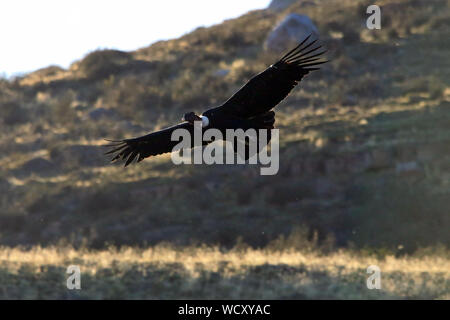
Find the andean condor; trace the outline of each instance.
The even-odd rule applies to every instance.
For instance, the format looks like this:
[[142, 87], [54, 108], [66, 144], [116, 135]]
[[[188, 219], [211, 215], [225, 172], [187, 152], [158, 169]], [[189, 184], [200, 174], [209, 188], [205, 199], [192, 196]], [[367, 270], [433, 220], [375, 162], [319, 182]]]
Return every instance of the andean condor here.
[[[206, 111], [200, 116], [192, 112], [186, 113], [183, 118], [183, 122], [171, 127], [145, 135], [140, 137], [115, 141], [108, 140], [113, 144], [106, 145], [112, 149], [105, 154], [113, 154], [111, 161], [121, 160], [125, 161], [125, 167], [137, 159], [137, 163], [148, 157], [170, 152], [177, 145], [179, 141], [171, 141], [172, 132], [179, 128], [187, 129], [192, 135], [194, 128], [194, 121], [202, 121], [202, 131], [213, 127], [223, 132], [227, 129], [241, 129], [246, 130], [252, 128], [257, 129], [273, 129], [275, 113], [271, 110], [284, 99], [305, 75], [312, 71], [320, 69], [316, 66], [328, 61], [321, 60], [321, 55], [327, 50], [319, 51], [321, 45], [314, 45], [318, 40], [308, 41], [311, 35], [303, 40], [300, 44], [283, 56], [280, 60], [249, 80], [246, 84], [223, 104]], [[203, 145], [213, 141], [203, 142]], [[250, 155], [246, 154], [245, 159]]]

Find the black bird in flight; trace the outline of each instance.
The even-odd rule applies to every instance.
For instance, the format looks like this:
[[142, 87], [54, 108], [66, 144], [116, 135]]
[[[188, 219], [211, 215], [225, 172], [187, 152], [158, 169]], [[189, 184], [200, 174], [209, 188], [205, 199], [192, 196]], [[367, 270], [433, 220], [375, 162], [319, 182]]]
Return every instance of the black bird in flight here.
[[[112, 148], [105, 154], [110, 154], [114, 157], [110, 161], [125, 160], [125, 167], [137, 159], [137, 163], [148, 157], [170, 152], [180, 141], [171, 141], [172, 131], [181, 128], [187, 129], [192, 135], [194, 130], [194, 121], [202, 121], [202, 130], [217, 128], [225, 136], [225, 129], [241, 129], [246, 130], [252, 128], [259, 132], [259, 129], [273, 129], [275, 113], [271, 110], [284, 99], [305, 75], [312, 71], [320, 69], [317, 66], [328, 61], [321, 60], [321, 56], [326, 50], [320, 51], [321, 46], [316, 44], [317, 40], [308, 41], [312, 35], [308, 35], [300, 44], [283, 56], [280, 60], [252, 78], [238, 91], [220, 106], [209, 109], [200, 116], [193, 112], [185, 113], [181, 123], [140, 137], [116, 141], [108, 140], [113, 143], [105, 146]], [[203, 145], [207, 144], [213, 141], [202, 141]], [[268, 130], [268, 141], [270, 138], [270, 130]], [[237, 150], [236, 143], [234, 143], [235, 153]], [[246, 154], [246, 159], [250, 156]]]

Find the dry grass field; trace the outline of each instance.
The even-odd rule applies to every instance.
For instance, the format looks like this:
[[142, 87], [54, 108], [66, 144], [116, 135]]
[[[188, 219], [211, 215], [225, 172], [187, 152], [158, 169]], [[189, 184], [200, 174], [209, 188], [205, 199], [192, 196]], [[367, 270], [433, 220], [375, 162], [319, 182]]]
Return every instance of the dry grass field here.
[[[78, 250], [68, 247], [35, 247], [30, 250], [15, 248], [0, 248], [0, 259], [1, 299], [53, 299], [57, 298], [80, 299], [287, 299], [450, 299], [450, 259], [448, 255], [424, 253], [420, 256], [406, 257], [363, 255], [341, 250], [325, 254], [316, 251], [257, 249], [242, 246], [225, 251], [218, 247], [189, 247], [177, 248], [161, 245], [144, 249], [125, 247], [121, 249], [112, 248], [96, 251], [86, 249]], [[66, 286], [66, 268], [70, 265], [79, 265], [81, 273], [81, 290], [68, 290]], [[367, 267], [371, 265], [377, 265], [381, 271], [381, 289], [368, 290], [366, 283], [368, 276]]]

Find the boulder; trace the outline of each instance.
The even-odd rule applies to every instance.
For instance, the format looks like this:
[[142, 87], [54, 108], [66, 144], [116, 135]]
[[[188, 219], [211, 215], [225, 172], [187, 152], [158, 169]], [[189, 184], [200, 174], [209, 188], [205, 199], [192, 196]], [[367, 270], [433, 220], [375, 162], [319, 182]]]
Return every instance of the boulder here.
[[312, 38], [318, 38], [319, 33], [317, 28], [308, 16], [293, 13], [286, 16], [269, 34], [264, 45], [267, 50], [279, 53], [289, 50], [309, 35], [312, 34]]
[[269, 5], [267, 9], [274, 11], [281, 11], [287, 8], [296, 2], [299, 3], [300, 7], [315, 6], [317, 5], [314, 1], [300, 0], [272, 0]]

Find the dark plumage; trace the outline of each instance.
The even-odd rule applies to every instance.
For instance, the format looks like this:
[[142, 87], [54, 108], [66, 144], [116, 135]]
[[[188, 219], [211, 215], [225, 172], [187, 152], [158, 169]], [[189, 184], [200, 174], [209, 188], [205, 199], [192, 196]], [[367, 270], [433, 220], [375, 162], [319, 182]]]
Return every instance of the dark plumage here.
[[[203, 130], [210, 128], [216, 128], [224, 133], [226, 129], [273, 129], [275, 113], [271, 110], [284, 99], [305, 75], [312, 71], [320, 69], [317, 66], [328, 61], [321, 60], [321, 55], [326, 51], [320, 51], [321, 46], [316, 44], [317, 40], [309, 41], [310, 35], [297, 46], [286, 54], [277, 62], [269, 67], [264, 71], [255, 76], [222, 105], [205, 111], [201, 117], [192, 112], [186, 114], [183, 118], [184, 122], [171, 127], [136, 138], [114, 141], [107, 146], [113, 148], [105, 154], [113, 154], [112, 161], [119, 160], [125, 161], [125, 167], [137, 158], [137, 163], [147, 157], [169, 152], [177, 145], [179, 141], [171, 141], [171, 133], [178, 128], [188, 129], [192, 135], [194, 129], [193, 125], [194, 121], [203, 119]], [[210, 142], [203, 142], [204, 146]]]

